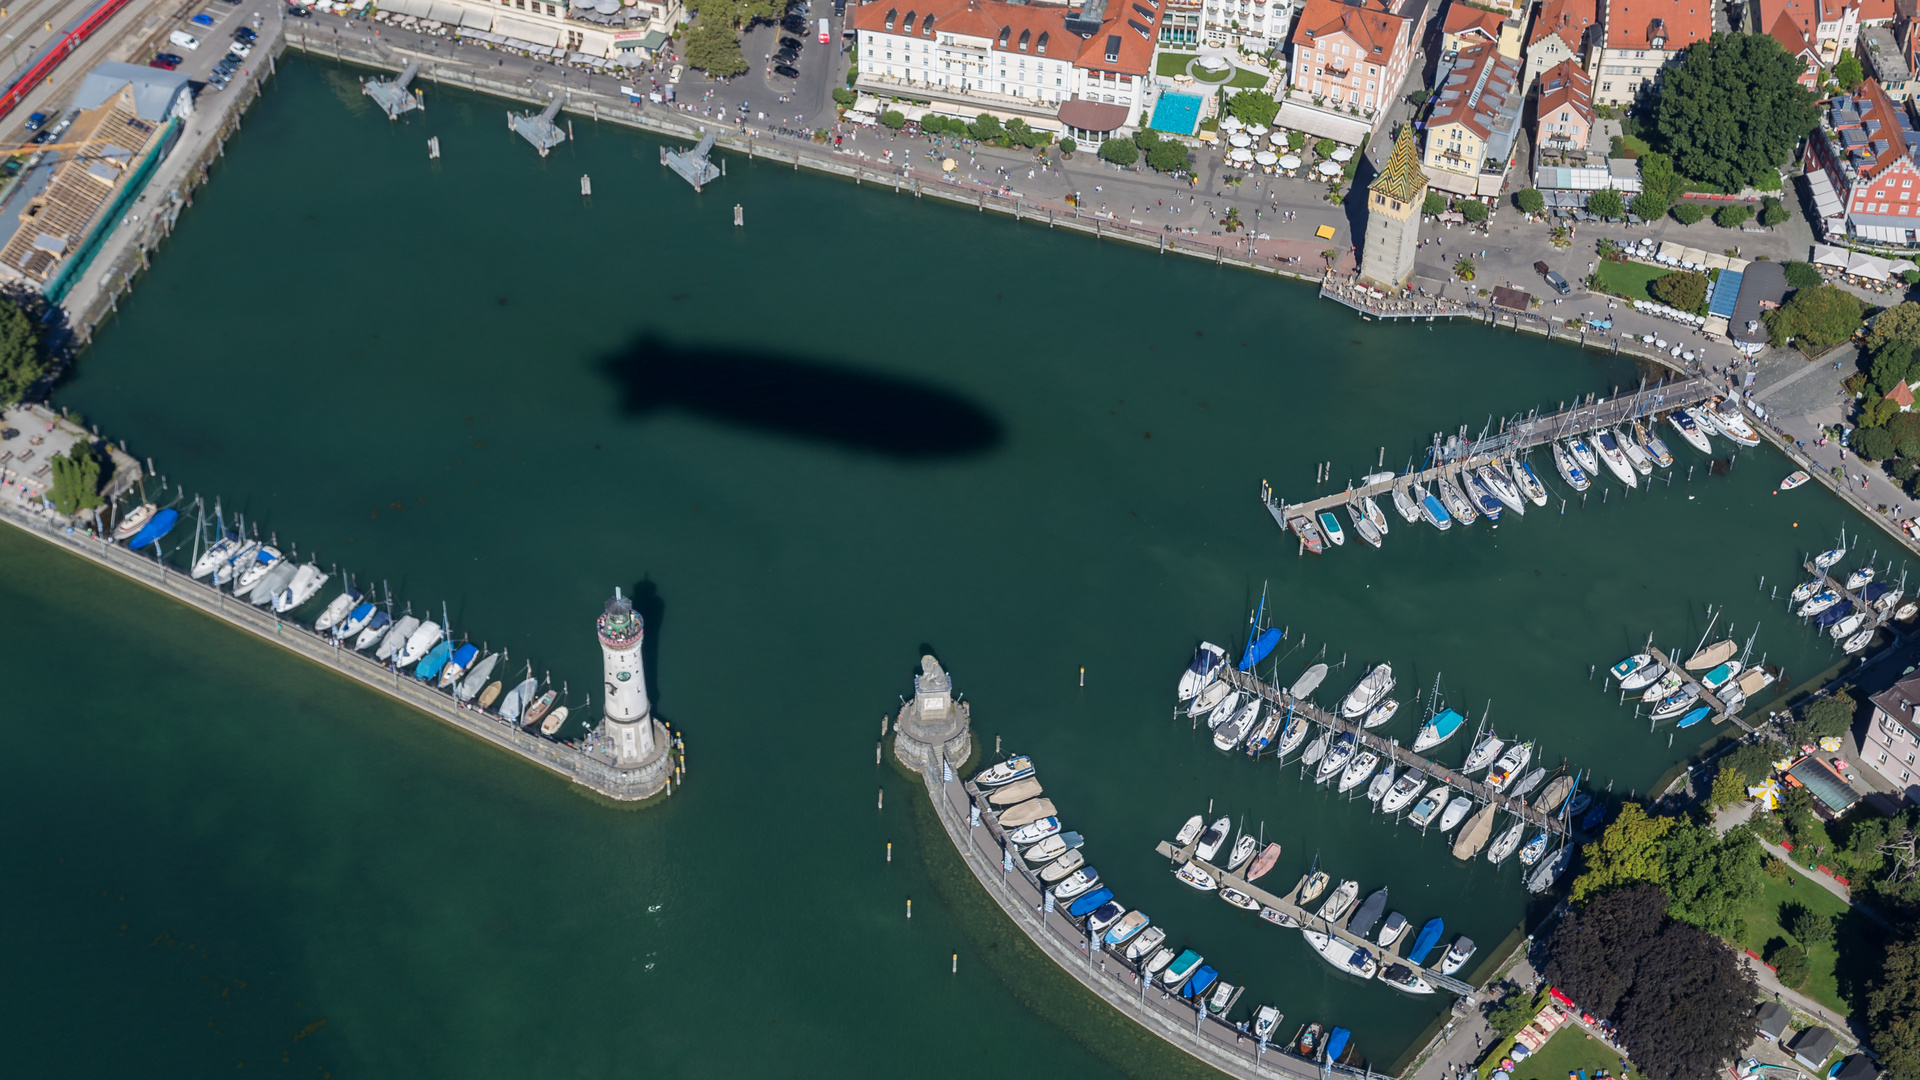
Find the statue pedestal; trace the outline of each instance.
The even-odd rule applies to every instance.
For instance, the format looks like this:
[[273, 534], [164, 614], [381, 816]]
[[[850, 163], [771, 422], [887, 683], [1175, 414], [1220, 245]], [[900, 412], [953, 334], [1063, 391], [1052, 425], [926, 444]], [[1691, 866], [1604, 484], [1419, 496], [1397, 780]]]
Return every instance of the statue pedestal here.
[[921, 662], [922, 673], [915, 679], [915, 697], [903, 706], [895, 720], [894, 754], [900, 762], [920, 773], [930, 774], [936, 763], [943, 758], [957, 768], [965, 764], [971, 753], [970, 710], [966, 703], [952, 701], [950, 677], [933, 656], [923, 656]]

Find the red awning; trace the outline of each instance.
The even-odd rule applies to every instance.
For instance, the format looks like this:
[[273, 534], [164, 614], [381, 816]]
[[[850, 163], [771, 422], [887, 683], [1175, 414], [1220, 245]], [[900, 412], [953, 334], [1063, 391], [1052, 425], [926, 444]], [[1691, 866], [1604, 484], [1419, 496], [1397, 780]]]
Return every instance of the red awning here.
[[1562, 1004], [1570, 1008], [1577, 1008], [1574, 1002], [1563, 993], [1556, 988], [1551, 988], [1550, 993], [1552, 998]]
[[1063, 103], [1058, 113], [1059, 122], [1069, 127], [1089, 132], [1104, 133], [1116, 130], [1124, 125], [1129, 111], [1127, 107], [1078, 99]]

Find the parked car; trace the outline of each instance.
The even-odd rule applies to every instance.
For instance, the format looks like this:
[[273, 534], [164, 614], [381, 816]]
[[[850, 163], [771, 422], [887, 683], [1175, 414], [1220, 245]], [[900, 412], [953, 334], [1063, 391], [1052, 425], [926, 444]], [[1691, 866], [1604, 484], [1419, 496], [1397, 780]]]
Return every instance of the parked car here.
[[169, 38], [170, 42], [190, 51], [200, 48], [200, 40], [184, 31], [177, 31], [170, 32]]
[[253, 43], [257, 38], [257, 33], [252, 28], [245, 26], [241, 26], [234, 31], [233, 36], [235, 39]]
[[1564, 296], [1570, 294], [1571, 288], [1567, 280], [1556, 272], [1549, 270], [1544, 276], [1547, 283], [1558, 293]]
[[307, 8], [296, 5], [289, 5], [287, 9], [287, 15], [298, 18], [311, 18], [311, 11]]
[[773, 69], [776, 74], [792, 79], [797, 79], [799, 76], [797, 69], [787, 64], [778, 64]]
[[209, 14], [203, 12], [190, 17], [189, 22], [199, 27], [209, 29], [216, 25], [216, 20]]
[[165, 62], [170, 69], [175, 67], [184, 62], [184, 58], [177, 54], [169, 53], [158, 53], [155, 59]]
[[785, 48], [798, 50], [802, 47], [803, 43], [797, 38], [790, 36], [784, 36], [779, 39], [779, 44]]
[[25, 130], [30, 133], [37, 131], [44, 125], [47, 119], [47, 114], [40, 112], [34, 112], [28, 118], [25, 123]]
[[775, 57], [778, 62], [790, 64], [797, 61], [799, 54], [797, 50], [790, 48], [782, 48], [775, 53]]
[[230, 54], [244, 58], [251, 54], [252, 45], [239, 41], [235, 41], [230, 47]]

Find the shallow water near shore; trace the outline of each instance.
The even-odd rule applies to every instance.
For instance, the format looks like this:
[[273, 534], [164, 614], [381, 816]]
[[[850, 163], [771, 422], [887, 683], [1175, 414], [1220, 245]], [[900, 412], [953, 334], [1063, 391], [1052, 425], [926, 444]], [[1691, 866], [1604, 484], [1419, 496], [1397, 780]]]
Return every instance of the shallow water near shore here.
[[688, 737], [687, 785], [659, 807], [614, 809], [443, 725], [8, 530], [0, 539], [1, 658], [16, 689], [17, 745], [0, 780], [18, 886], [0, 894], [16, 993], [14, 1054], [35, 1074], [284, 1069], [290, 1075], [890, 1073], [960, 1077], [1016, 1059], [1024, 1072], [1097, 1076], [1201, 1071], [1022, 959], [915, 809], [915, 784], [873, 758], [880, 727], [931, 648], [973, 706], [977, 745], [1025, 752], [1109, 885], [1248, 989], [1242, 1004], [1349, 1027], [1368, 1061], [1393, 1068], [1448, 1006], [1334, 975], [1299, 939], [1174, 882], [1152, 845], [1209, 805], [1284, 845], [1278, 892], [1314, 863], [1492, 948], [1528, 908], [1515, 868], [1455, 862], [1441, 837], [1391, 825], [1283, 767], [1223, 755], [1171, 710], [1174, 682], [1202, 637], [1237, 649], [1264, 585], [1284, 683], [1326, 651], [1329, 702], [1374, 662], [1392, 660], [1406, 707], [1385, 733], [1409, 742], [1437, 677], [1448, 703], [1538, 744], [1537, 762], [1592, 770], [1594, 788], [1643, 793], [1717, 733], [1652, 730], [1590, 677], [1647, 639], [1686, 653], [1717, 618], [1798, 684], [1837, 660], [1828, 641], [1783, 610], [1803, 554], [1870, 527], [1821, 488], [1771, 494], [1790, 466], [1770, 448], [1742, 451], [1726, 477], [1680, 446], [1673, 483], [1552, 505], [1446, 534], [1395, 522], [1384, 547], [1301, 557], [1256, 500], [1261, 479], [1299, 500], [1418, 453], [1434, 432], [1637, 383], [1628, 362], [1472, 325], [1366, 323], [1299, 286], [737, 158], [703, 196], [660, 167], [653, 139], [590, 121], [546, 160], [502, 128], [502, 103], [427, 87], [429, 110], [394, 124], [367, 112], [350, 71], [288, 57], [208, 185], [58, 397], [183, 487], [397, 598], [567, 685], [576, 704], [599, 683], [592, 620], [616, 584], [638, 595], [656, 708]]

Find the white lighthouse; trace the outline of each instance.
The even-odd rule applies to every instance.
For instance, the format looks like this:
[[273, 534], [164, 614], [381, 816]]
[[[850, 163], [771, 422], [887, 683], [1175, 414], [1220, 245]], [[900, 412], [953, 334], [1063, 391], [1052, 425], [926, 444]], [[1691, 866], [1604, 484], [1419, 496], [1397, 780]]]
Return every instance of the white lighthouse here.
[[614, 597], [607, 602], [603, 615], [597, 620], [597, 633], [602, 650], [605, 686], [604, 701], [604, 725], [618, 766], [637, 765], [654, 757], [656, 745], [654, 726], [641, 658], [641, 645], [644, 635], [644, 620], [634, 612], [632, 602], [616, 588]]

